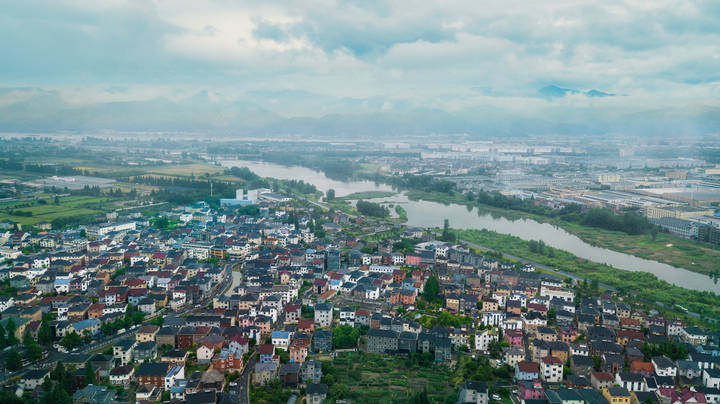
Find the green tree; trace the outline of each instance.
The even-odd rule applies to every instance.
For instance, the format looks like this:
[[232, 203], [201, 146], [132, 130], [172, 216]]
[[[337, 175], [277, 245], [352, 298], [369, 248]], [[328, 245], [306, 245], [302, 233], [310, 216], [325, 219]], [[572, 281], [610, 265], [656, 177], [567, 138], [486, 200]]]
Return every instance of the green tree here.
[[5, 322], [5, 331], [7, 331], [7, 340], [8, 346], [18, 345], [16, 344], [19, 342], [16, 336], [15, 337], [15, 333], [17, 330], [17, 325], [15, 324], [15, 320], [11, 316], [6, 324]]
[[27, 358], [33, 361], [35, 361], [41, 359], [43, 350], [41, 346], [34, 341], [28, 346], [26, 346], [26, 354]]
[[83, 341], [82, 337], [75, 331], [73, 331], [65, 335], [61, 341], [61, 345], [67, 349], [71, 350], [82, 345]]
[[360, 331], [352, 326], [346, 325], [341, 325], [333, 329], [333, 344], [336, 349], [346, 349], [355, 347], [358, 339], [360, 335]]
[[54, 199], [54, 203], [55, 205], [59, 205], [60, 204], [60, 200], [58, 196], [55, 196]]
[[85, 373], [84, 371], [85, 380], [85, 384], [96, 384], [97, 380], [95, 371], [90, 361], [88, 361], [85, 367]]
[[4, 328], [0, 323], [0, 349], [3, 349], [7, 347], [7, 341]]
[[328, 189], [326, 193], [326, 200], [329, 202], [334, 200], [335, 198], [335, 190], [333, 189]]
[[17, 329], [14, 319], [10, 317], [7, 322], [5, 326], [5, 329], [7, 333], [7, 345], [9, 346], [13, 346], [17, 344], [19, 342], [15, 334]]
[[22, 360], [21, 356], [15, 349], [11, 349], [7, 354], [5, 360], [5, 368], [13, 372], [19, 370], [22, 366], [21, 362]]
[[53, 337], [51, 328], [47, 322], [43, 321], [38, 331], [38, 342], [43, 345], [51, 345]]
[[27, 348], [30, 345], [34, 343], [35, 343], [35, 341], [31, 334], [30, 334], [27, 330], [23, 336], [23, 346]]
[[167, 229], [169, 225], [169, 221], [167, 217], [166, 216], [162, 216], [155, 221], [155, 227], [157, 227], [159, 229]]
[[437, 277], [433, 275], [431, 275], [426, 282], [424, 287], [423, 294], [424, 298], [429, 302], [435, 301], [439, 292], [439, 283]]
[[150, 322], [150, 324], [160, 326], [162, 326], [164, 322], [164, 317], [161, 315], [160, 315], [152, 319]]
[[430, 404], [430, 401], [428, 397], [427, 390], [425, 387], [422, 392], [418, 392], [411, 398], [410, 403], [413, 404]]

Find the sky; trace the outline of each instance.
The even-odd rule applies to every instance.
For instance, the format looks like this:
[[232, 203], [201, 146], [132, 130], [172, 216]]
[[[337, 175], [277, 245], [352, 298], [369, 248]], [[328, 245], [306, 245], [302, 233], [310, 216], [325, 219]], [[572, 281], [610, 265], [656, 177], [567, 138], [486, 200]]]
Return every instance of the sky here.
[[[525, 132], [541, 121], [548, 131], [619, 131], [628, 115], [639, 126], [660, 116], [676, 123], [679, 129], [700, 125], [703, 131], [713, 131], [720, 101], [720, 2], [683, 0], [413, 1], [356, 0], [248, 1], [213, 0], [3, 0], [0, 11], [0, 129], [88, 129], [129, 127], [106, 115], [126, 113], [139, 127], [178, 129], [183, 122], [196, 129], [207, 127], [246, 130], [272, 126], [272, 131], [292, 131], [292, 124], [351, 126], [359, 116], [376, 116], [379, 128], [391, 126], [394, 133], [418, 119], [430, 132], [491, 131], [507, 119], [520, 119]], [[201, 110], [185, 121], [182, 112]]]

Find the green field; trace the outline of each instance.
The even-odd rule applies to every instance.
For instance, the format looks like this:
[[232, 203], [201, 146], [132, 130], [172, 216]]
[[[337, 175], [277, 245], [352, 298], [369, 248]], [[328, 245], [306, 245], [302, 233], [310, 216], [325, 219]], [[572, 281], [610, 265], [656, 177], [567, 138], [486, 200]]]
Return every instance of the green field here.
[[340, 354], [331, 362], [324, 362], [323, 367], [326, 383], [330, 378], [330, 396], [337, 398], [351, 398], [354, 402], [395, 403], [407, 401], [416, 393], [426, 388], [431, 402], [443, 402], [451, 394], [456, 400], [457, 396], [453, 382], [453, 370], [446, 366], [438, 365], [422, 366], [399, 356], [394, 357], [358, 352], [352, 352], [349, 357], [345, 354]]
[[189, 177], [193, 175], [197, 178], [205, 176], [207, 174], [211, 176], [224, 173], [225, 169], [222, 167], [201, 163], [195, 163], [191, 164], [186, 164], [148, 167], [146, 170], [149, 174], [156, 174]]
[[353, 200], [366, 199], [381, 198], [390, 197], [396, 195], [396, 192], [390, 191], [366, 191], [362, 192], [357, 192], [341, 197], [335, 198], [342, 200]]
[[[55, 206], [53, 197], [41, 198], [47, 202], [45, 204], [33, 199], [27, 199], [0, 204], [0, 220], [9, 220], [17, 222], [25, 226], [34, 224], [44, 221], [51, 222], [55, 219], [76, 216], [102, 214], [115, 208], [116, 198], [88, 196], [68, 196], [59, 198], [59, 204]], [[29, 216], [21, 215], [16, 211], [29, 212]]]

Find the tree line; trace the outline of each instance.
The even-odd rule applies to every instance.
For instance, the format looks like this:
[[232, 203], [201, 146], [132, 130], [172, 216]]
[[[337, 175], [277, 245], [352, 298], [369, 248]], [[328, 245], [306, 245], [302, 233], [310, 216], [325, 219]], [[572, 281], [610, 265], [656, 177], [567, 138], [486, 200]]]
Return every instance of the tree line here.
[[632, 235], [644, 234], [657, 232], [657, 227], [650, 222], [635, 210], [628, 210], [618, 213], [602, 208], [593, 208], [585, 210], [580, 204], [569, 204], [560, 209], [556, 209], [536, 204], [534, 198], [524, 199], [506, 196], [497, 191], [490, 192], [483, 190], [467, 193], [467, 199], [478, 203], [503, 209], [514, 210], [554, 218], [558, 218], [565, 221], [577, 223], [587, 226], [622, 232]]
[[362, 200], [359, 200], [356, 205], [358, 212], [363, 215], [384, 218], [390, 215], [389, 209], [377, 203], [370, 202]]

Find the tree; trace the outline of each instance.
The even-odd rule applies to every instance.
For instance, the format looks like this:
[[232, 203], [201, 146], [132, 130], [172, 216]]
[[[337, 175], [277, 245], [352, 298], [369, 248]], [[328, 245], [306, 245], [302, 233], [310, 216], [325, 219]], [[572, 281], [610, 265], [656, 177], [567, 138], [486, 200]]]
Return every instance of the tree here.
[[14, 320], [11, 316], [7, 322], [5, 326], [5, 329], [7, 333], [7, 345], [9, 346], [13, 346], [17, 344], [19, 342], [15, 334], [17, 328]]
[[52, 342], [52, 330], [47, 322], [43, 321], [38, 331], [38, 342], [43, 345], [50, 345]]
[[81, 336], [77, 332], [73, 330], [73, 331], [65, 335], [61, 341], [61, 345], [67, 349], [71, 350], [82, 345], [83, 341]]
[[164, 322], [164, 317], [161, 315], [159, 315], [152, 320], [151, 319], [150, 324], [160, 326], [162, 326]]
[[346, 349], [355, 347], [358, 339], [360, 335], [360, 331], [352, 326], [346, 325], [341, 325], [333, 329], [333, 344], [336, 349]]
[[430, 404], [426, 388], [424, 388], [422, 392], [418, 392], [411, 398], [410, 403], [413, 404]]
[[21, 362], [22, 358], [20, 354], [14, 349], [11, 349], [7, 354], [5, 360], [5, 368], [11, 371], [15, 371], [19, 370], [22, 366]]
[[32, 343], [28, 346], [26, 346], [26, 354], [29, 359], [33, 361], [36, 361], [42, 358], [42, 354], [43, 350], [41, 346], [34, 341], [32, 341]]
[[439, 283], [437, 277], [433, 275], [431, 275], [426, 282], [424, 287], [423, 294], [424, 298], [429, 302], [435, 301], [439, 292]]
[[167, 229], [169, 225], [169, 221], [167, 217], [166, 216], [162, 216], [155, 221], [155, 226], [159, 229]]
[[90, 361], [88, 361], [85, 367], [85, 373], [84, 371], [85, 380], [85, 384], [96, 384], [97, 380], [96, 379], [96, 374]]
[[27, 330], [23, 336], [23, 346], [27, 348], [29, 346], [36, 342], [30, 333]]
[[60, 200], [58, 196], [55, 196], [54, 199], [54, 203], [55, 205], [59, 205], [60, 204]]
[[441, 237], [442, 241], [448, 241], [451, 236], [450, 234], [449, 221], [448, 219], [444, 219], [443, 224], [443, 231]]
[[326, 193], [326, 200], [329, 202], [334, 200], [335, 198], [335, 190], [333, 189], [328, 189]]
[[5, 349], [3, 348], [7, 347], [7, 342], [5, 334], [5, 331], [1, 324], [0, 325], [0, 349]]

